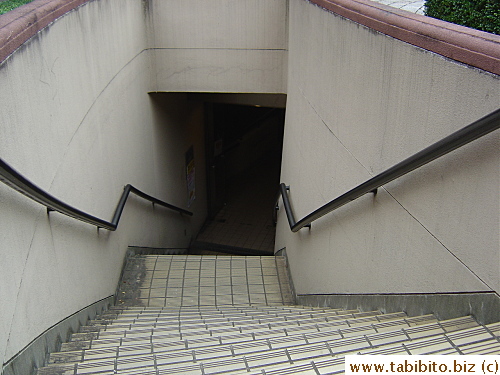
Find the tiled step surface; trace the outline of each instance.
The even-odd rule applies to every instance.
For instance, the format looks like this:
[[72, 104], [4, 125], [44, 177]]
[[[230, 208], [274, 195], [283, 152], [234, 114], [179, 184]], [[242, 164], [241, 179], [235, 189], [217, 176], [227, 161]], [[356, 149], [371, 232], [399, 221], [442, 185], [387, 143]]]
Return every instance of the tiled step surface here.
[[[356, 331], [358, 326], [369, 327], [373, 324], [372, 330], [378, 327], [383, 328], [383, 321], [393, 319], [402, 318], [402, 314], [389, 314], [386, 316], [366, 315], [366, 313], [356, 313], [354, 314], [313, 317], [300, 318], [293, 316], [289, 319], [284, 320], [279, 317], [265, 318], [261, 317], [254, 320], [232, 320], [228, 317], [223, 321], [217, 320], [214, 322], [205, 319], [201, 319], [197, 322], [186, 322], [181, 319], [177, 322], [171, 323], [154, 320], [153, 319], [147, 327], [145, 321], [139, 326], [133, 325], [113, 327], [115, 326], [105, 326], [99, 333], [97, 337], [101, 339], [113, 337], [126, 337], [131, 335], [142, 336], [144, 332], [148, 336], [153, 335], [164, 335], [173, 334], [184, 337], [194, 335], [199, 335], [205, 333], [210, 336], [220, 334], [253, 332], [257, 334], [258, 332], [272, 330], [286, 330], [289, 332], [295, 331], [320, 330], [325, 327], [329, 328], [335, 326], [342, 327], [347, 335], [349, 331]], [[386, 322], [385, 325], [393, 323]]]
[[[468, 329], [463, 327], [468, 325], [467, 319], [460, 318], [451, 320], [446, 322], [441, 322], [447, 332], [444, 337], [445, 337], [449, 345], [444, 344], [441, 337], [435, 336], [407, 343], [402, 342], [387, 346], [378, 350], [368, 349], [356, 351], [356, 354], [382, 354], [389, 355], [393, 354], [406, 355], [425, 354], [456, 355], [463, 354], [500, 355], [500, 323], [489, 324], [483, 327], [477, 326], [478, 327]], [[344, 356], [351, 353], [344, 353], [333, 359], [320, 359], [311, 361], [307, 363], [271, 366], [266, 367], [265, 374], [270, 375], [301, 374], [330, 374], [344, 371]], [[250, 372], [247, 371], [234, 373], [237, 374], [242, 373], [260, 375], [262, 371]], [[461, 338], [465, 337], [471, 342], [461, 341]], [[455, 331], [454, 328], [463, 328]]]
[[246, 342], [224, 343], [219, 340], [205, 347], [198, 348], [186, 346], [186, 342], [180, 342], [185, 345], [174, 347], [150, 345], [130, 346], [124, 350], [117, 346], [106, 349], [91, 349], [74, 353], [65, 353], [72, 356], [72, 360], [86, 360], [69, 366], [55, 367], [73, 374], [113, 373], [126, 374], [153, 373], [158, 370], [162, 373], [183, 373], [204, 374], [233, 373], [255, 371], [265, 367], [266, 374], [281, 371], [304, 371], [304, 367], [313, 366], [311, 362], [319, 368], [323, 368], [328, 372], [339, 365], [338, 361], [330, 362], [335, 358], [340, 359], [347, 354], [360, 352], [366, 354], [460, 354], [461, 345], [471, 346], [470, 342], [474, 342], [476, 347], [487, 348], [491, 351], [499, 350], [500, 344], [494, 335], [494, 329], [480, 326], [468, 317], [441, 323], [437, 322], [400, 329], [397, 331], [356, 336], [351, 338], [344, 338], [337, 336], [324, 336], [320, 342], [310, 342], [307, 335], [289, 336], [289, 340], [275, 339], [257, 339]]
[[[74, 339], [88, 340], [85, 347], [103, 347], [119, 343], [119, 346], [136, 345], [141, 342], [148, 343], [183, 341], [198, 343], [202, 340], [209, 342], [217, 337], [222, 342], [238, 342], [273, 337], [286, 337], [307, 334], [311, 337], [316, 336], [333, 335], [337, 337], [349, 337], [363, 334], [380, 332], [397, 329], [399, 327], [408, 327], [426, 322], [436, 321], [433, 316], [401, 319], [400, 314], [387, 314], [383, 316], [373, 316], [368, 321], [366, 317], [347, 319], [332, 320], [328, 322], [308, 324], [308, 320], [291, 322], [292, 326], [284, 327], [276, 327], [266, 324], [250, 326], [245, 329], [234, 327], [229, 323], [226, 327], [222, 326], [216, 330], [203, 331], [203, 326], [194, 331], [189, 331], [184, 334], [176, 332], [155, 332], [153, 328], [146, 332], [142, 330], [138, 332], [132, 331], [123, 331], [114, 336], [101, 336], [97, 333], [92, 337], [81, 335], [74, 335]], [[173, 330], [179, 330], [175, 326]], [[79, 344], [85, 342], [79, 340]]]
[[[471, 316], [445, 321], [437, 321], [434, 316], [407, 317], [404, 313], [381, 314], [378, 310], [365, 312], [286, 305], [291, 297], [284, 261], [273, 257], [236, 257], [198, 256], [194, 258], [183, 256], [143, 256], [140, 261], [126, 265], [130, 272], [123, 280], [139, 279], [135, 293], [129, 284], [124, 290], [129, 297], [81, 329], [80, 333], [73, 334], [71, 342], [62, 344], [61, 352], [51, 354], [48, 365], [38, 371], [38, 375], [113, 374], [133, 375], [190, 374], [210, 375], [221, 374], [327, 374], [343, 370], [345, 354], [500, 354], [500, 323], [481, 327]], [[184, 278], [182, 284], [186, 289], [174, 303], [168, 300], [168, 290], [181, 272]], [[257, 294], [266, 296], [257, 303], [234, 303], [233, 293], [243, 293], [249, 302], [253, 300], [250, 284], [262, 287]], [[200, 291], [207, 281], [214, 284], [214, 304], [206, 304]], [[217, 289], [217, 283], [248, 283], [244, 293], [235, 288]], [[145, 283], [153, 289], [164, 289], [161, 299], [143, 291]], [[226, 299], [232, 299], [233, 305], [219, 299], [217, 293], [224, 291]], [[250, 274], [259, 274], [262, 285], [256, 283]], [[155, 280], [162, 280], [162, 288], [154, 287]], [[139, 306], [130, 306], [131, 301], [139, 302]], [[271, 279], [273, 287], [265, 286]], [[228, 281], [218, 281], [218, 277], [222, 278]]]
[[228, 305], [274, 305], [293, 304], [293, 298], [290, 288], [284, 257], [263, 256], [156, 255], [154, 256], [137, 256], [129, 259], [124, 271], [123, 281], [120, 285], [119, 295], [121, 304], [129, 306], [174, 307]]
[[[355, 313], [343, 314], [337, 311], [339, 320], [330, 318], [329, 322], [323, 322], [322, 324], [314, 323], [314, 316], [309, 324], [310, 314], [304, 314], [304, 320], [291, 321], [292, 327], [275, 329], [272, 325], [249, 326], [244, 329], [235, 330], [231, 322], [227, 322], [227, 331], [223, 326], [219, 326], [219, 330], [215, 333], [211, 331], [207, 335], [202, 334], [204, 327], [195, 330], [196, 335], [185, 335], [183, 340], [179, 334], [165, 335], [151, 335], [152, 329], [150, 329], [149, 334], [135, 336], [132, 331], [126, 331], [114, 338], [105, 337], [97, 336], [88, 341], [87, 346], [94, 348], [105, 347], [109, 345], [118, 345], [123, 348], [129, 345], [137, 345], [139, 341], [148, 342], [144, 345], [148, 348], [157, 343], [161, 346], [167, 347], [164, 343], [169, 342], [168, 348], [172, 349], [176, 345], [180, 348], [187, 348], [191, 349], [213, 345], [213, 343], [227, 345], [235, 343], [242, 343], [248, 341], [265, 341], [265, 346], [278, 347], [316, 342], [331, 338], [341, 338], [350, 337], [371, 332], [384, 331], [390, 322], [392, 327], [403, 326], [407, 328], [419, 323], [426, 323], [436, 320], [432, 317], [427, 317], [426, 321], [421, 318], [411, 318], [401, 319], [401, 314], [388, 314], [376, 316], [370, 316], [370, 321], [366, 321], [365, 313]], [[171, 328], [175, 331], [180, 329], [176, 321]], [[116, 349], [111, 349], [111, 356], [115, 354]], [[83, 354], [78, 353], [75, 357], [79, 359]], [[85, 354], [89, 355], [92, 351], [88, 350]], [[68, 356], [61, 353], [62, 358]], [[358, 314], [363, 317], [357, 319]], [[73, 337], [78, 339], [78, 334]]]

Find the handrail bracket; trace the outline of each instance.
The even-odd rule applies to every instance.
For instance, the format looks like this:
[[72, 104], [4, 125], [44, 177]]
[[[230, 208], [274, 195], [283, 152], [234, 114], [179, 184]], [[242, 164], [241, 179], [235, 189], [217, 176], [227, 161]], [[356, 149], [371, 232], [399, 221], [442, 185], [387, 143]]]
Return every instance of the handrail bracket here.
[[[470, 124], [435, 143], [386, 170], [327, 203], [306, 216], [297, 222], [295, 219], [288, 194], [290, 187], [281, 182], [279, 192], [276, 202], [276, 209], [278, 205], [279, 196], [281, 195], [285, 209], [289, 225], [292, 232], [296, 232], [304, 227], [309, 227], [312, 222], [346, 204], [368, 193], [372, 193], [376, 195], [380, 187], [426, 164], [447, 154], [452, 151], [469, 143], [500, 128], [500, 109], [499, 109]], [[275, 209], [275, 224], [277, 221], [277, 215]]]

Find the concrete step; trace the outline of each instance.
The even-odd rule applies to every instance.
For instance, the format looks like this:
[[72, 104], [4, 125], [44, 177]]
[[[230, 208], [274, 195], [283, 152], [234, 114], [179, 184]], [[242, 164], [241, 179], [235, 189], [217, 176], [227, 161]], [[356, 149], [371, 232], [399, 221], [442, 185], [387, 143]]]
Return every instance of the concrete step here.
[[180, 332], [178, 327], [171, 331], [162, 329], [158, 330], [152, 328], [148, 330], [144, 329], [137, 331], [114, 332], [116, 335], [106, 335], [106, 331], [102, 337], [99, 333], [73, 334], [73, 338], [80, 346], [82, 342], [87, 342], [87, 345], [74, 347], [72, 343], [63, 344], [63, 350], [71, 350], [88, 348], [105, 347], [109, 345], [136, 345], [141, 342], [162, 341], [177, 341], [193, 339], [197, 340], [206, 339], [210, 340], [214, 337], [218, 337], [222, 340], [238, 341], [277, 336], [285, 337], [290, 335], [321, 332], [335, 330], [337, 334], [346, 337], [369, 333], [393, 330], [399, 327], [409, 327], [437, 320], [432, 316], [405, 318], [401, 319], [401, 313], [395, 314], [375, 315], [372, 320], [365, 317], [311, 324], [298, 321], [289, 326], [275, 327], [265, 324], [251, 326], [242, 328], [231, 325], [214, 330], [202, 330], [203, 326], [194, 331]]
[[[108, 358], [115, 358], [120, 352], [123, 357], [140, 353], [158, 353], [189, 350], [190, 354], [195, 350], [219, 350], [210, 347], [223, 347], [225, 351], [230, 345], [237, 351], [240, 346], [253, 348], [257, 351], [261, 348], [274, 349], [299, 345], [319, 343], [325, 341], [345, 339], [339, 345], [343, 346], [363, 342], [375, 342], [378, 346], [398, 341], [440, 334], [457, 330], [464, 327], [477, 326], [476, 322], [469, 317], [438, 323], [431, 315], [424, 319], [420, 317], [414, 318], [398, 319], [399, 322], [405, 321], [404, 328], [397, 328], [401, 325], [392, 325], [393, 330], [383, 333], [387, 326], [383, 325], [383, 329], [369, 330], [363, 329], [359, 330], [355, 327], [340, 329], [336, 326], [320, 331], [304, 332], [284, 334], [280, 331], [268, 330], [269, 336], [252, 333], [250, 335], [246, 334], [228, 335], [215, 337], [209, 336], [206, 341], [200, 339], [171, 341], [167, 346], [164, 337], [146, 336], [141, 340], [134, 338], [128, 342], [123, 340], [107, 341], [108, 346], [103, 345], [98, 339], [93, 342], [89, 342], [88, 346], [95, 349], [55, 353], [51, 354], [50, 363], [58, 363], [69, 361], [89, 360], [95, 358], [103, 359]], [[348, 341], [348, 337], [361, 337], [360, 340]], [[385, 314], [388, 321], [391, 314]], [[369, 341], [364, 340], [369, 336]]]
[[383, 355], [388, 354], [414, 355], [427, 354], [462, 354], [460, 347], [480, 343], [484, 341], [495, 341], [499, 344], [498, 348], [500, 351], [500, 344], [496, 339], [494, 335], [487, 327], [478, 326], [471, 328], [464, 329], [454, 332], [450, 332], [436, 337], [416, 339], [408, 343], [397, 344], [383, 349], [361, 351], [362, 354], [379, 354]]
[[[199, 338], [204, 336], [209, 340], [205, 341], [210, 344], [215, 336], [218, 338], [224, 342], [228, 340], [232, 342], [238, 342], [244, 340], [253, 340], [267, 336], [278, 335], [284, 338], [293, 335], [294, 330], [289, 327], [282, 329], [276, 329], [266, 323], [259, 326], [248, 326], [234, 330], [234, 326], [230, 326], [230, 330], [225, 330], [219, 335], [209, 333], [204, 335], [200, 331], [206, 327], [202, 326], [194, 330], [194, 335], [183, 334], [184, 337], [196, 337], [193, 339], [184, 339], [183, 342], [193, 342], [200, 343], [204, 341]], [[105, 347], [107, 344], [115, 346], [118, 342], [122, 347], [128, 344], [135, 345], [141, 340], [151, 342], [151, 333], [158, 333], [153, 337], [153, 341], [164, 340], [162, 341], [180, 341], [181, 334], [177, 333], [179, 329], [178, 322], [173, 329], [176, 333], [173, 334], [161, 334], [162, 332], [154, 332], [151, 327], [149, 330], [131, 331], [125, 334], [120, 333], [118, 338], [112, 338], [104, 336], [100, 336], [96, 333], [76, 334], [72, 337], [79, 343], [85, 340], [89, 341], [86, 347]], [[359, 330], [355, 326], [359, 319], [355, 319], [356, 313], [351, 313], [353, 319], [349, 320], [333, 320], [329, 323], [325, 324], [321, 324], [313, 323], [309, 325], [297, 321], [283, 322], [295, 325], [291, 328], [297, 328], [301, 330], [297, 333], [303, 335], [309, 331], [315, 334], [319, 332], [334, 332], [331, 334], [348, 336], [364, 329]], [[376, 322], [381, 322], [382, 328], [389, 321], [396, 318], [400, 318], [401, 314], [387, 314], [378, 316]], [[137, 332], [142, 333], [142, 337], [133, 335]], [[67, 346], [71, 347], [72, 343], [68, 343]], [[360, 315], [366, 315], [363, 313], [357, 313]], [[345, 315], [340, 315], [340, 317], [345, 317]], [[366, 320], [363, 316], [362, 321]]]
[[120, 285], [120, 303], [90, 322], [71, 337], [71, 341], [62, 344], [61, 351], [50, 355], [48, 365], [38, 370], [39, 375], [113, 374], [132, 375], [198, 374], [202, 375], [229, 374], [325, 374], [344, 370], [344, 355], [352, 354], [500, 354], [500, 323], [482, 326], [469, 316], [439, 322], [433, 315], [409, 317], [403, 312], [383, 314], [378, 311], [345, 310], [291, 305], [292, 298], [284, 259], [272, 257], [233, 257], [169, 255], [141, 256], [130, 258]]
[[121, 316], [113, 320], [105, 320], [97, 319], [89, 322], [89, 326], [98, 326], [102, 329], [107, 331], [119, 329], [132, 329], [131, 327], [149, 326], [154, 323], [157, 326], [178, 325], [181, 321], [183, 327], [200, 324], [215, 325], [222, 323], [233, 322], [240, 325], [260, 323], [271, 323], [298, 319], [303, 320], [307, 319], [309, 321], [313, 319], [325, 321], [342, 319], [342, 317], [349, 318], [353, 318], [356, 313], [356, 317], [369, 316], [373, 314], [367, 313], [360, 313], [357, 311], [341, 311], [337, 310], [327, 311], [321, 311], [307, 310], [295, 312], [290, 309], [285, 310], [263, 311], [247, 311], [240, 309], [236, 309], [228, 311], [222, 311], [203, 309], [198, 309], [197, 311], [183, 314], [165, 311], [161, 313], [152, 313], [132, 314]]
[[[461, 354], [460, 349], [461, 345], [470, 345], [470, 341], [464, 344], [466, 338], [476, 343], [487, 341], [491, 344], [495, 338], [490, 330], [483, 326], [439, 334], [432, 324], [427, 332], [435, 336], [412, 340], [408, 333], [405, 338], [394, 338], [397, 342], [377, 341], [377, 335], [365, 335], [354, 338], [341, 338], [315, 343], [297, 343], [289, 342], [279, 347], [273, 347], [269, 340], [244, 344], [222, 345], [199, 349], [186, 349], [162, 352], [156, 351], [147, 353], [138, 351], [121, 355], [118, 351], [113, 357], [88, 359], [71, 367], [70, 371], [76, 370], [75, 374], [88, 374], [100, 371], [116, 371], [120, 374], [136, 374], [159, 370], [163, 373], [196, 373], [205, 374], [236, 373], [240, 371], [254, 371], [265, 367], [267, 372], [274, 367], [307, 365], [312, 362], [326, 360], [335, 357], [341, 358], [349, 353], [380, 354], [439, 354], [444, 351], [455, 350], [455, 354]], [[463, 327], [467, 319], [459, 319], [454, 321], [456, 327]], [[67, 368], [64, 366], [53, 366], [53, 368]], [[454, 326], [448, 323], [448, 329]], [[443, 328], [441, 332], [447, 331]]]
[[[193, 332], [197, 334], [205, 332], [211, 335], [226, 332], [245, 332], [249, 330], [256, 332], [263, 330], [276, 329], [295, 329], [300, 326], [304, 329], [335, 325], [353, 327], [379, 323], [387, 320], [400, 319], [407, 315], [401, 313], [380, 315], [377, 311], [368, 313], [358, 313], [342, 315], [335, 315], [315, 317], [309, 317], [302, 319], [293, 316], [289, 319], [285, 317], [264, 317], [260, 316], [256, 319], [248, 319], [243, 320], [233, 319], [228, 316], [223, 320], [218, 319], [214, 321], [203, 319], [196, 321], [191, 320], [187, 322], [180, 320], [176, 322], [172, 320], [164, 321], [156, 319], [149, 322], [141, 322], [141, 324], [119, 325], [108, 325], [102, 328], [98, 336], [99, 338], [103, 338], [115, 336], [122, 336], [139, 335], [143, 332], [147, 334], [157, 334], [178, 333], [182, 335], [188, 335]], [[75, 335], [87, 335], [83, 333]]]

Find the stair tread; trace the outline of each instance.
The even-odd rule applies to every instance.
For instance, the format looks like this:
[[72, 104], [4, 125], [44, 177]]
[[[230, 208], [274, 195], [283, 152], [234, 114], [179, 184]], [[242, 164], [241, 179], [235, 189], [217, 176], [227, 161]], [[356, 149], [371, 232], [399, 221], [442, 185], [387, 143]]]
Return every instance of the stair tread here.
[[[393, 342], [379, 341], [380, 336], [388, 336], [387, 333], [362, 336], [351, 338], [336, 338], [317, 343], [303, 343], [308, 341], [306, 337], [298, 336], [294, 338], [298, 341], [294, 342], [291, 336], [287, 343], [281, 340], [262, 340], [244, 344], [222, 345], [196, 349], [187, 349], [161, 352], [161, 350], [151, 353], [151, 346], [145, 345], [141, 347], [122, 352], [115, 349], [107, 352], [95, 350], [93, 352], [95, 356], [108, 354], [110, 357], [92, 359], [92, 350], [87, 350], [85, 356], [86, 362], [77, 368], [81, 369], [114, 365], [117, 359], [116, 366], [134, 367], [141, 368], [156, 359], [157, 363], [162, 364], [162, 368], [168, 367], [166, 363], [170, 361], [169, 366], [190, 366], [194, 359], [205, 363], [229, 358], [242, 357], [249, 363], [262, 363], [269, 359], [283, 362], [285, 357], [294, 362], [307, 360], [315, 357], [342, 356], [349, 353], [383, 347], [386, 353], [399, 348], [401, 352], [405, 349], [400, 344], [394, 349], [394, 340], [403, 343], [408, 343], [410, 339], [403, 329], [399, 332], [393, 333]], [[425, 339], [435, 345], [448, 341], [443, 335]], [[435, 331], [435, 324], [429, 324], [429, 334], [438, 335]], [[416, 340], [409, 343], [416, 347], [424, 340]], [[441, 334], [445, 333], [443, 328]]]
[[[186, 373], [199, 370], [202, 363], [204, 374], [244, 371], [249, 369], [253, 371], [265, 366], [277, 366], [294, 364], [294, 366], [302, 365], [306, 366], [312, 359], [316, 361], [329, 360], [336, 356], [341, 358], [348, 353], [360, 352], [364, 354], [406, 354], [423, 354], [438, 353], [448, 350], [453, 349], [453, 345], [450, 341], [450, 333], [446, 336], [435, 336], [428, 338], [401, 343], [397, 345], [384, 347], [374, 350], [369, 340], [364, 337], [360, 337], [356, 339], [344, 339], [336, 352], [335, 346], [324, 343], [318, 344], [309, 344], [286, 348], [272, 349], [261, 352], [241, 354], [236, 354], [229, 348], [206, 349], [198, 352], [187, 350], [177, 356], [173, 353], [143, 355], [138, 357], [130, 357], [116, 360], [112, 358], [107, 360], [93, 363], [92, 361], [77, 364], [77, 373], [82, 374], [100, 369], [107, 369], [116, 368], [122, 374], [133, 374], [137, 371], [143, 371], [159, 369], [166, 374], [175, 370], [181, 373]], [[364, 348], [359, 346], [348, 348], [349, 341], [364, 342]], [[203, 354], [212, 353], [213, 357], [203, 358]], [[421, 353], [417, 351], [425, 347], [426, 352]], [[471, 329], [458, 331], [456, 336], [460, 333]], [[491, 341], [495, 338], [490, 334]], [[225, 349], [227, 353], [220, 353]]]
[[114, 326], [108, 326], [102, 329], [99, 336], [101, 338], [118, 335], [140, 334], [142, 332], [151, 333], [153, 329], [155, 333], [161, 334], [164, 332], [178, 332], [184, 335], [187, 335], [193, 332], [199, 334], [201, 330], [213, 333], [229, 331], [238, 331], [248, 330], [257, 331], [261, 330], [287, 328], [293, 329], [297, 327], [306, 326], [313, 326], [317, 325], [321, 327], [326, 326], [334, 325], [354, 327], [355, 326], [364, 326], [368, 324], [378, 324], [387, 320], [401, 318], [405, 314], [399, 314], [373, 315], [369, 318], [365, 316], [358, 317], [355, 313], [347, 315], [334, 315], [327, 317], [320, 317], [316, 318], [312, 317], [304, 316], [300, 319], [294, 318], [285, 320], [281, 317], [269, 317], [261, 319], [238, 320], [234, 320], [229, 317], [221, 321], [213, 322], [199, 322], [192, 321], [180, 324], [176, 321], [169, 325], [165, 322], [158, 324], [154, 319], [154, 328], [150, 325], [133, 325], [113, 327]]
[[[389, 354], [389, 351], [397, 350], [403, 354], [419, 355], [422, 354], [439, 354], [445, 350], [452, 350], [456, 354], [460, 354], [461, 346], [476, 345], [481, 346], [482, 342], [490, 341], [492, 342], [496, 341], [495, 337], [484, 327], [480, 325], [476, 327], [462, 329], [452, 332], [446, 332], [445, 334], [437, 336], [420, 338], [407, 343], [396, 344], [392, 347], [388, 347], [380, 350], [374, 350], [362, 351], [362, 354]], [[496, 347], [493, 344], [492, 348]], [[396, 354], [391, 352], [390, 354]]]
[[461, 352], [466, 355], [474, 355], [472, 354], [479, 355], [477, 354], [484, 355], [500, 355], [500, 342], [494, 338], [489, 339], [478, 342], [470, 343], [458, 346]]
[[[207, 341], [210, 342], [217, 340], [224, 343], [228, 342], [228, 343], [252, 340], [256, 337], [246, 333], [237, 333], [239, 334], [221, 335], [216, 337], [218, 338], [210, 337], [202, 338], [198, 337], [194, 339], [188, 339], [181, 342], [187, 342], [195, 344], [199, 342], [202, 343]], [[102, 348], [107, 343], [112, 345], [117, 344], [123, 345], [132, 344], [138, 344], [136, 343], [142, 339], [141, 338], [134, 338], [116, 339], [98, 340], [94, 340], [93, 345], [94, 348], [101, 346]], [[321, 336], [322, 333], [319, 331], [314, 331], [316, 332], [305, 334], [309, 337], [315, 337]], [[275, 330], [270, 333], [281, 333], [281, 336], [286, 336], [287, 332]], [[163, 336], [159, 336], [154, 339], [158, 338], [158, 341], [164, 341], [169, 337]], [[149, 344], [151, 340], [149, 336], [146, 336], [143, 341]], [[326, 334], [333, 329], [325, 329]], [[169, 338], [177, 338], [177, 335], [174, 335]], [[412, 328], [407, 324], [405, 324], [406, 328]], [[338, 333], [338, 328], [334, 330]]]
[[[202, 332], [200, 330], [181, 332], [178, 329], [174, 330], [161, 329], [155, 330], [150, 329], [130, 332], [122, 331], [109, 333], [105, 332], [92, 342], [93, 347], [100, 346], [119, 341], [123, 344], [127, 342], [147, 341], [151, 341], [150, 337], [152, 332], [154, 333], [153, 337], [164, 340], [180, 340], [188, 338], [197, 337], [227, 336], [238, 335], [243, 338], [251, 332], [253, 335], [261, 337], [277, 335], [285, 336], [293, 334], [331, 330], [333, 326], [340, 330], [341, 334], [348, 336], [358, 335], [363, 333], [370, 332], [393, 330], [399, 327], [410, 327], [416, 324], [423, 324], [421, 318], [408, 318], [369, 323], [363, 322], [364, 324], [351, 327], [351, 323], [356, 323], [357, 319], [325, 322], [321, 323], [303, 324], [299, 322], [293, 322], [285, 326], [271, 326], [264, 324], [245, 327], [230, 327], [210, 330]], [[80, 334], [74, 334], [73, 336], [78, 340]], [[429, 322], [429, 319], [434, 320], [430, 315], [425, 322]], [[86, 334], [81, 334], [83, 338], [87, 337]]]
[[[148, 286], [142, 289], [143, 301], [156, 306], [130, 306], [126, 303], [111, 308], [72, 336], [73, 341], [62, 344], [61, 351], [50, 355], [49, 364], [39, 370], [38, 375], [95, 374], [147, 375], [188, 374], [262, 374], [264, 368], [266, 375], [305, 374], [325, 374], [344, 370], [344, 356], [350, 354], [500, 354], [500, 323], [481, 326], [471, 316], [439, 321], [432, 315], [409, 317], [403, 312], [383, 314], [379, 311], [348, 310], [292, 305], [287, 305], [289, 286], [284, 258], [267, 257], [160, 255], [146, 256], [142, 255], [134, 258], [125, 268], [131, 278], [138, 263], [146, 269], [144, 276]], [[234, 276], [230, 270], [244, 270], [244, 276]], [[166, 287], [172, 295], [179, 294], [168, 300]], [[253, 297], [258, 303], [248, 304]], [[214, 284], [208, 287], [204, 284], [208, 281]], [[258, 279], [260, 284], [251, 284]], [[217, 287], [220, 295], [215, 293]]]
[[[235, 313], [205, 314], [190, 315], [182, 317], [175, 315], [150, 315], [146, 317], [130, 317], [130, 319], [117, 319], [106, 324], [103, 328], [108, 331], [124, 328], [147, 326], [153, 324], [165, 326], [172, 325], [180, 325], [181, 321], [183, 327], [196, 326], [203, 324], [211, 324], [215, 325], [230, 322], [241, 324], [249, 323], [259, 321], [270, 322], [288, 321], [296, 319], [306, 319], [339, 320], [343, 317], [348, 318], [370, 316], [365, 313], [347, 313], [343, 314], [339, 312], [334, 311], [332, 312], [323, 312], [317, 313], [311, 312], [299, 314], [277, 314], [273, 313], [261, 314]], [[99, 323], [99, 320], [90, 321], [91, 324], [95, 323]]]

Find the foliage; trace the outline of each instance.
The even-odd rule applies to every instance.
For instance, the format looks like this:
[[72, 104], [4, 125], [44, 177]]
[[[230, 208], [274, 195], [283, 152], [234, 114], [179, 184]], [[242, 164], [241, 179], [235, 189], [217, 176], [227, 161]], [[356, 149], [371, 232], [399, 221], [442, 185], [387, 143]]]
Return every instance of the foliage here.
[[457, 24], [484, 31], [496, 34], [500, 34], [500, 0], [427, 0], [425, 4], [425, 14], [431, 17], [440, 19]]
[[33, 0], [7, 0], [5, 1], [1, 1], [0, 4], [0, 15], [8, 12], [20, 6], [28, 3], [32, 1]]

